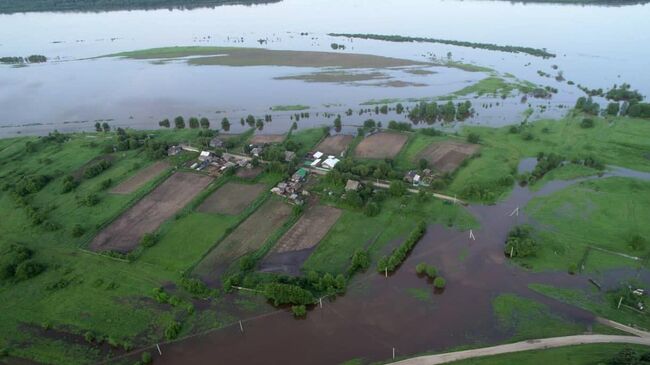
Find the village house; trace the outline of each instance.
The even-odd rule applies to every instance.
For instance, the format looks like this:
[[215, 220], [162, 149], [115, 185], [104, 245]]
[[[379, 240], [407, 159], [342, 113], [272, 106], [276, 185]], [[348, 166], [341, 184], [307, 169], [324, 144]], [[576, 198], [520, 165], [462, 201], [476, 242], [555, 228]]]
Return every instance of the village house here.
[[224, 146], [224, 141], [223, 141], [217, 137], [214, 138], [209, 141], [209, 146], [213, 148], [223, 148]]
[[198, 159], [202, 162], [211, 160], [214, 156], [215, 155], [211, 152], [207, 151], [201, 151], [199, 156]]
[[341, 161], [338, 159], [334, 157], [336, 156], [328, 156], [328, 158], [324, 161], [322, 162], [321, 166], [327, 169], [332, 169]]
[[175, 156], [181, 153], [184, 150], [179, 146], [172, 146], [167, 149], [168, 156]]

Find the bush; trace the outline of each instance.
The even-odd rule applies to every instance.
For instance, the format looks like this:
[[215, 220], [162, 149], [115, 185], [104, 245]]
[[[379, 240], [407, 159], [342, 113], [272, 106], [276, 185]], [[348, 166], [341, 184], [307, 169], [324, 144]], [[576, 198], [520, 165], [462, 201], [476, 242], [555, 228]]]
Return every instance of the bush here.
[[354, 252], [351, 261], [351, 265], [350, 270], [352, 273], [360, 271], [366, 271], [370, 265], [371, 261], [368, 252], [364, 250], [358, 250]]
[[93, 193], [90, 193], [84, 197], [79, 200], [79, 205], [90, 207], [95, 205], [99, 203], [100, 200], [97, 194]]
[[578, 267], [576, 263], [571, 263], [568, 268], [568, 272], [569, 274], [574, 275], [578, 272]]
[[538, 250], [538, 246], [535, 240], [531, 236], [531, 231], [529, 227], [525, 226], [517, 226], [510, 231], [506, 241], [506, 245], [504, 250], [505, 254], [511, 257], [522, 257], [535, 256]]
[[176, 339], [181, 331], [182, 327], [181, 323], [177, 322], [178, 321], [174, 321], [168, 325], [164, 332], [165, 336], [166, 339], [171, 340]]
[[446, 285], [446, 280], [442, 277], [436, 277], [433, 284], [436, 289], [444, 289]]
[[393, 181], [392, 183], [391, 181], [389, 188], [389, 192], [392, 196], [396, 197], [400, 197], [406, 193], [406, 185], [401, 181]]
[[638, 234], [634, 234], [629, 240], [629, 245], [632, 250], [637, 251], [641, 251], [645, 249], [646, 245], [646, 241], [644, 237]]
[[72, 229], [72, 236], [76, 238], [81, 237], [85, 232], [85, 231], [81, 225], [79, 224], [75, 224]]
[[111, 167], [112, 163], [108, 160], [102, 160], [88, 167], [84, 170], [84, 177], [87, 178], [92, 178], [100, 174], [104, 171]]
[[111, 178], [110, 178], [103, 180], [100, 184], [100, 190], [105, 190], [109, 188], [112, 184], [113, 182]]
[[418, 275], [422, 275], [422, 274], [426, 273], [427, 268], [427, 264], [425, 263], [420, 263], [416, 265], [416, 272]]
[[470, 133], [467, 137], [467, 142], [474, 144], [476, 144], [480, 143], [480, 135], [475, 133]]
[[78, 186], [78, 182], [75, 180], [73, 176], [69, 175], [65, 177], [64, 178], [62, 182], [62, 193], [67, 193], [73, 190]]
[[426, 273], [428, 277], [433, 279], [434, 278], [438, 275], [437, 270], [434, 266], [429, 265], [426, 269]]
[[380, 211], [380, 208], [378, 204], [374, 202], [368, 202], [364, 210], [365, 215], [370, 216], [368, 217], [373, 217], [378, 215]]
[[186, 278], [182, 278], [180, 282], [180, 286], [188, 292], [195, 296], [199, 296], [204, 297], [209, 295], [211, 291], [202, 281], [198, 279]]
[[144, 247], [150, 247], [154, 246], [157, 242], [158, 240], [158, 236], [154, 233], [146, 233], [141, 237], [140, 242], [140, 244]]
[[292, 312], [294, 316], [294, 317], [299, 318], [305, 317], [307, 312], [306, 307], [305, 305], [295, 305], [291, 307]]
[[595, 124], [593, 119], [589, 118], [583, 118], [580, 124], [580, 127], [583, 128], [587, 129], [588, 128], [593, 128]]
[[14, 275], [16, 279], [20, 281], [29, 279], [36, 276], [45, 270], [45, 266], [32, 260], [26, 260], [17, 265], [15, 271]]
[[147, 352], [143, 352], [141, 356], [141, 363], [145, 365], [148, 364], [150, 364], [152, 361], [152, 357], [151, 353]]
[[274, 305], [277, 306], [283, 304], [287, 304], [302, 305], [311, 304], [315, 301], [312, 293], [298, 286], [294, 285], [278, 283], [270, 283], [265, 286], [263, 293], [267, 299], [273, 301]]

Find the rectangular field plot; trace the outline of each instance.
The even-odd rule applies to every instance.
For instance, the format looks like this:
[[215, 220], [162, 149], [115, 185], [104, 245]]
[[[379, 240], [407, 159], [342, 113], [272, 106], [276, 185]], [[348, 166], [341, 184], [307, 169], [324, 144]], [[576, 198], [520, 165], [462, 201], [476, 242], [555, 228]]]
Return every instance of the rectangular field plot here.
[[335, 135], [326, 137], [315, 149], [327, 155], [331, 155], [340, 156], [342, 152], [344, 152], [352, 141], [354, 137], [350, 135]]
[[198, 275], [202, 280], [211, 285], [218, 285], [220, 277], [235, 260], [244, 255], [255, 251], [261, 247], [272, 233], [281, 227], [291, 214], [292, 207], [279, 200], [273, 199], [269, 199], [211, 251], [194, 269], [194, 274]]
[[261, 265], [261, 271], [268, 272], [282, 272], [295, 275], [300, 273], [300, 268], [313, 250], [336, 222], [343, 212], [339, 209], [328, 206], [319, 205], [314, 207], [309, 208], [305, 213], [278, 242], [274, 248], [263, 261]]
[[152, 179], [156, 177], [166, 169], [170, 166], [167, 163], [162, 161], [159, 161], [141, 170], [131, 177], [121, 183], [111, 190], [110, 192], [114, 194], [128, 194], [133, 192], [137, 190]]
[[408, 135], [391, 132], [379, 132], [364, 138], [357, 146], [355, 150], [355, 156], [362, 158], [376, 159], [393, 158], [398, 154], [408, 139]]
[[418, 155], [418, 159], [425, 159], [437, 170], [443, 172], [451, 172], [457, 169], [465, 159], [469, 157], [478, 151], [479, 145], [450, 141], [431, 144]]
[[137, 247], [140, 239], [144, 234], [155, 231], [163, 222], [172, 217], [175, 213], [186, 205], [213, 180], [209, 176], [178, 172], [170, 177], [127, 211], [106, 227], [94, 238], [90, 245], [91, 250], [100, 251], [110, 250], [122, 252], [127, 252]]
[[228, 182], [210, 195], [199, 207], [198, 211], [205, 213], [216, 213], [234, 215], [240, 214], [266, 189], [266, 185], [262, 184], [243, 184]]

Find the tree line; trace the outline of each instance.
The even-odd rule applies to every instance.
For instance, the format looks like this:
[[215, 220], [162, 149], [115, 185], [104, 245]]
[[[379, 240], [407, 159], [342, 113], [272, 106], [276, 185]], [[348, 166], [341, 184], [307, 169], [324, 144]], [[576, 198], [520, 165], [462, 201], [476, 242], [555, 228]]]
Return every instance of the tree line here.
[[28, 1], [18, 0], [0, 0], [0, 13], [11, 14], [11, 13], [30, 12], [63, 11], [103, 11], [126, 10], [173, 9], [190, 9], [200, 7], [210, 7], [233, 4], [251, 5], [258, 4], [265, 4], [278, 2], [281, 0], [32, 0]]
[[513, 53], [523, 53], [544, 58], [551, 58], [556, 57], [556, 55], [547, 51], [546, 49], [541, 49], [528, 47], [504, 45], [500, 45], [489, 43], [481, 43], [464, 41], [419, 37], [413, 37], [394, 35], [362, 34], [334, 33], [329, 33], [328, 36], [378, 40], [396, 42], [413, 42], [438, 43], [456, 46], [474, 48]]
[[[13, 56], [4, 57], [0, 57], [0, 63], [5, 64], [14, 64], [37, 63], [43, 63], [47, 61], [47, 57], [42, 55], [31, 55], [27, 57]], [[2, 1], [0, 0], [0, 5]]]

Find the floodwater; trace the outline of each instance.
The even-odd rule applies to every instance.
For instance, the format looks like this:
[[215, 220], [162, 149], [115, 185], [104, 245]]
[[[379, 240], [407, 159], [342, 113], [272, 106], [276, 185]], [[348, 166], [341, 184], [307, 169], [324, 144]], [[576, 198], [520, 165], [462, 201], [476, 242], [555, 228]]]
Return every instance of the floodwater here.
[[[0, 55], [46, 54], [50, 62], [22, 67], [0, 66], [0, 136], [23, 134], [44, 134], [56, 128], [65, 131], [92, 130], [95, 120], [108, 120], [112, 125], [155, 129], [159, 120], [180, 115], [207, 116], [215, 126], [225, 116], [235, 121], [248, 114], [263, 115], [274, 105], [302, 104], [311, 106], [311, 117], [298, 123], [300, 128], [331, 123], [331, 119], [323, 117], [323, 112], [342, 113], [349, 108], [358, 111], [361, 103], [372, 99], [438, 97], [461, 88], [487, 75], [440, 67], [432, 67], [433, 74], [415, 75], [398, 70], [380, 70], [397, 81], [412, 82], [403, 87], [388, 86], [381, 83], [311, 83], [299, 80], [274, 80], [278, 77], [304, 74], [320, 70], [269, 66], [257, 67], [189, 66], [182, 62], [156, 64], [146, 61], [89, 58], [123, 51], [165, 46], [191, 45], [264, 47], [272, 49], [331, 51], [330, 43], [346, 44], [346, 52], [365, 53], [425, 61], [432, 55], [445, 60], [449, 51], [454, 60], [491, 67], [501, 74], [508, 72], [521, 79], [558, 88], [560, 92], [549, 100], [529, 100], [535, 110], [532, 118], [561, 116], [581, 93], [577, 88], [536, 74], [541, 70], [554, 76], [561, 70], [566, 79], [594, 88], [629, 82], [645, 94], [650, 93], [650, 75], [646, 69], [648, 56], [650, 5], [606, 7], [542, 4], [515, 4], [503, 1], [388, 0], [380, 2], [336, 0], [286, 0], [279, 3], [255, 6], [229, 6], [188, 10], [125, 11], [93, 13], [36, 13], [0, 15]], [[559, 56], [546, 60], [530, 56], [435, 44], [393, 43], [328, 37], [328, 32], [395, 34], [545, 48]], [[477, 115], [465, 122], [497, 126], [521, 121], [527, 105], [517, 96], [505, 100], [490, 98], [473, 100]], [[290, 112], [276, 113], [261, 133], [286, 132], [291, 124]], [[345, 124], [358, 124], [369, 116], [356, 115], [343, 118]], [[382, 121], [405, 118], [391, 113], [372, 117]], [[245, 128], [233, 122], [233, 133]], [[493, 104], [486, 109], [480, 104]]]
[[[335, 364], [355, 358], [362, 358], [366, 361], [385, 361], [391, 359], [394, 347], [398, 356], [410, 356], [427, 351], [437, 351], [465, 345], [484, 346], [508, 339], [514, 334], [500, 326], [493, 314], [492, 300], [500, 294], [512, 293], [544, 303], [553, 314], [587, 327], [595, 323], [593, 314], [536, 293], [527, 288], [529, 283], [539, 283], [566, 288], [586, 288], [590, 286], [587, 275], [569, 275], [564, 272], [530, 273], [508, 263], [502, 249], [508, 233], [514, 226], [530, 222], [523, 209], [532, 198], [547, 195], [581, 181], [600, 178], [595, 176], [567, 181], [552, 181], [533, 194], [527, 187], [517, 186], [506, 200], [493, 205], [471, 205], [466, 208], [480, 223], [480, 228], [472, 232], [476, 239], [472, 240], [467, 231], [459, 231], [438, 225], [431, 227], [401, 267], [387, 278], [371, 270], [355, 278], [346, 294], [311, 310], [305, 320], [294, 320], [289, 311], [278, 311], [263, 317], [242, 322], [243, 333], [238, 324], [184, 341], [162, 346], [163, 355], [155, 357], [155, 364], [200, 363], [215, 362], [245, 364]], [[447, 280], [447, 287], [440, 293], [432, 291], [432, 284], [415, 273], [415, 265], [421, 262], [432, 263]], [[609, 287], [627, 278], [650, 278], [649, 271], [615, 270], [608, 274], [600, 273], [599, 280]], [[636, 172], [628, 170], [619, 174], [617, 167], [610, 167], [607, 176], [626, 176]], [[428, 293], [428, 298], [418, 299], [408, 293], [416, 288]], [[520, 165], [520, 172], [534, 167], [534, 163], [526, 161]], [[635, 175], [648, 181], [650, 176]], [[511, 214], [519, 207], [519, 214]]]

